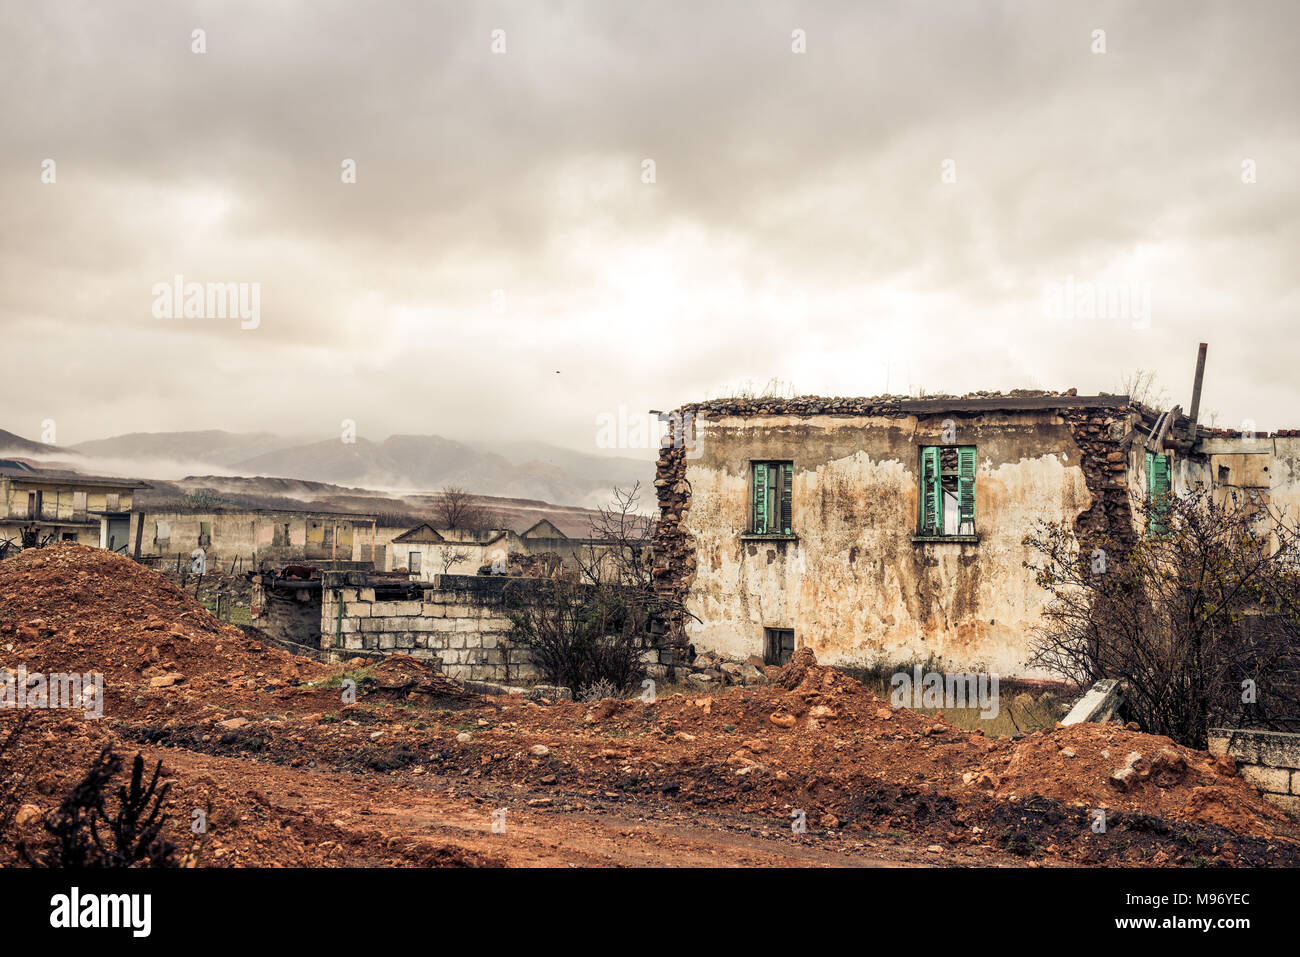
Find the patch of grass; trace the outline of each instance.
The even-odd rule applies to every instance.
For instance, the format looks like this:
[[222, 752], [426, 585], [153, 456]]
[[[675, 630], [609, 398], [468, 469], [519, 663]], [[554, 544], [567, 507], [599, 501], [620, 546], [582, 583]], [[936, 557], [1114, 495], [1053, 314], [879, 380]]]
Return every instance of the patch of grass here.
[[[982, 708], [977, 705], [961, 708], [943, 708], [907, 707], [916, 714], [935, 715], [942, 713], [945, 719], [954, 726], [969, 731], [979, 730], [990, 736], [1008, 736], [1053, 727], [1065, 713], [1061, 701], [1048, 691], [1036, 697], [1024, 691], [1017, 692], [1003, 681], [999, 688], [997, 715], [985, 718]], [[889, 680], [893, 670], [883, 675], [875, 675], [876, 669], [841, 669], [863, 684], [865, 688], [888, 702], [894, 690]]]
[[[237, 626], [242, 625], [251, 625], [252, 621], [250, 608], [246, 606], [222, 604], [227, 613], [227, 617], [220, 619]], [[205, 609], [215, 616], [217, 612], [216, 600], [208, 599], [202, 599], [201, 603]]]
[[999, 841], [1007, 851], [1018, 856], [1027, 857], [1032, 855], [1038, 850], [1038, 843], [1033, 837], [1018, 830], [1007, 829], [1000, 836]]

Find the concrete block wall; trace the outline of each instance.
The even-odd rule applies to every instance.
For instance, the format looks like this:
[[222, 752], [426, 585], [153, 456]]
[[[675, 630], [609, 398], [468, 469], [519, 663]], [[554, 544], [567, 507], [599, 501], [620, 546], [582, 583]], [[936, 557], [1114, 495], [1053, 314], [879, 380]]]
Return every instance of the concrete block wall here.
[[491, 590], [475, 587], [471, 576], [436, 576], [432, 588], [414, 584], [397, 597], [377, 596], [375, 587], [360, 573], [327, 573], [323, 580], [321, 614], [321, 646], [345, 658], [348, 652], [396, 652], [439, 664], [443, 672], [456, 679], [511, 683], [539, 680], [540, 676], [529, 650], [512, 644], [508, 637], [512, 627]]
[[1242, 778], [1257, 787], [1265, 799], [1294, 815], [1300, 815], [1300, 734], [1267, 731], [1212, 729], [1209, 733], [1209, 746], [1212, 754], [1232, 756], [1237, 762]]

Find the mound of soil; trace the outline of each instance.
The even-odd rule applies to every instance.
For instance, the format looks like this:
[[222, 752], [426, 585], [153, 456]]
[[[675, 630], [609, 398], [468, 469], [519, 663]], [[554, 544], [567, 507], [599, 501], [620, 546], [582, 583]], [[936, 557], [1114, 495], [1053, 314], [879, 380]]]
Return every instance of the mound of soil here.
[[[564, 731], [582, 727], [603, 741], [612, 736], [619, 745], [567, 751], [579, 776], [613, 766], [634, 777], [649, 775], [660, 786], [704, 800], [742, 800], [745, 806], [774, 812], [789, 805], [837, 818], [864, 793], [879, 788], [918, 788], [968, 799], [983, 795], [1014, 802], [1038, 796], [1069, 807], [1134, 813], [1218, 826], [1244, 834], [1268, 837], [1295, 833], [1295, 825], [1238, 776], [1233, 762], [1176, 745], [1169, 738], [1126, 730], [1122, 726], [1086, 724], [1048, 729], [1015, 738], [991, 738], [956, 728], [943, 719], [894, 708], [840, 671], [817, 665], [812, 651], [802, 650], [767, 687], [736, 689], [717, 695], [673, 695], [646, 706], [638, 702], [558, 703], [547, 708], [509, 707], [513, 728], [549, 745]], [[1121, 787], [1113, 775], [1132, 763], [1138, 771]]]
[[[342, 861], [423, 865], [490, 864], [494, 861], [439, 842], [416, 842], [393, 851], [382, 834], [341, 824], [326, 815], [317, 820], [276, 807], [251, 782], [261, 775], [257, 763], [221, 773], [193, 772], [186, 752], [167, 748], [186, 741], [214, 753], [247, 758], [254, 743], [264, 749], [271, 738], [259, 729], [264, 722], [283, 728], [314, 724], [322, 711], [340, 709], [339, 673], [368, 663], [328, 666], [258, 643], [234, 626], [221, 622], [164, 576], [116, 553], [73, 543], [59, 543], [0, 561], [0, 667], [46, 673], [102, 673], [106, 684], [103, 719], [65, 710], [0, 710], [0, 743], [24, 717], [31, 723], [9, 752], [0, 756], [0, 798], [21, 783], [24, 806], [44, 814], [56, 808], [107, 744], [127, 760], [143, 745], [150, 769], [161, 757], [174, 808], [166, 834], [185, 854], [195, 852], [205, 865], [313, 866]], [[473, 699], [458, 683], [407, 656], [394, 656], [359, 672], [358, 693], [391, 702]], [[0, 845], [0, 863], [16, 860], [17, 841], [41, 842], [40, 819], [24, 814]], [[200, 841], [190, 832], [191, 816], [196, 809], [208, 814], [210, 829]]]
[[[203, 863], [492, 863], [423, 837], [429, 828], [402, 809], [419, 805], [436, 822], [453, 787], [496, 789], [545, 808], [555, 793], [582, 807], [589, 801], [640, 802], [639, 807], [740, 815], [765, 827], [805, 811], [810, 830], [907, 832], [947, 847], [1074, 862], [1300, 864], [1296, 826], [1238, 776], [1232, 762], [1111, 724], [1058, 727], [1010, 739], [959, 730], [942, 718], [895, 708], [803, 649], [764, 687], [591, 703], [469, 696], [458, 685], [403, 654], [331, 667], [268, 647], [213, 616], [162, 576], [118, 554], [62, 543], [0, 561], [0, 665], [47, 671], [100, 671], [106, 679], [105, 721], [45, 712], [24, 747], [48, 749], [34, 802], [48, 812], [106, 741], [162, 759], [186, 811], [212, 804], [216, 822]], [[377, 789], [395, 811], [384, 826], [407, 831], [401, 839], [376, 827], [368, 808]], [[1112, 826], [1106, 836], [1092, 833], [1088, 818], [1100, 808]], [[356, 702], [339, 693], [345, 677], [357, 681]], [[186, 820], [177, 820], [177, 838], [188, 841]], [[0, 712], [0, 733], [15, 716]]]
[[[60, 543], [41, 549], [30, 549], [0, 563], [0, 662], [10, 666], [25, 664], [28, 672], [103, 673], [105, 682], [105, 716], [112, 718], [157, 716], [161, 708], [172, 718], [203, 712], [311, 710], [313, 700], [322, 705], [337, 704], [337, 689], [323, 690], [342, 668], [360, 668], [367, 663], [359, 660], [340, 666], [325, 665], [261, 643], [235, 626], [215, 619], [202, 605], [162, 575], [122, 555], [76, 543]], [[407, 656], [393, 656], [366, 670], [368, 685], [394, 698], [411, 694], [448, 698], [467, 696], [460, 684]]]
[[0, 641], [6, 645], [7, 659], [25, 662], [29, 671], [99, 672], [104, 675], [110, 702], [113, 694], [185, 684], [193, 691], [206, 691], [232, 681], [256, 678], [261, 686], [295, 682], [325, 667], [251, 640], [235, 626], [214, 619], [205, 608], [163, 576], [116, 552], [73, 543], [60, 543], [40, 549], [29, 549], [0, 564]]

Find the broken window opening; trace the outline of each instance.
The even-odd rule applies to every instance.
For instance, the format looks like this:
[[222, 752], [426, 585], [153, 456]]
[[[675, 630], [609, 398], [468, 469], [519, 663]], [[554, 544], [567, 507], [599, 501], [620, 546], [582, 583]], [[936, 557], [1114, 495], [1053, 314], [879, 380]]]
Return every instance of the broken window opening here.
[[793, 464], [788, 461], [752, 462], [751, 473], [752, 485], [751, 521], [750, 530], [753, 534], [792, 535], [792, 502]]
[[921, 450], [920, 491], [920, 534], [931, 536], [974, 536], [975, 532], [975, 494], [976, 446], [923, 446]]
[[207, 547], [211, 545], [211, 522], [199, 522], [198, 546], [203, 547]]
[[412, 574], [419, 574], [421, 571], [422, 552], [418, 551], [412, 551], [408, 553], [408, 571]]
[[765, 641], [764, 660], [766, 664], [782, 665], [786, 664], [792, 656], [795, 648], [794, 629], [765, 628]]

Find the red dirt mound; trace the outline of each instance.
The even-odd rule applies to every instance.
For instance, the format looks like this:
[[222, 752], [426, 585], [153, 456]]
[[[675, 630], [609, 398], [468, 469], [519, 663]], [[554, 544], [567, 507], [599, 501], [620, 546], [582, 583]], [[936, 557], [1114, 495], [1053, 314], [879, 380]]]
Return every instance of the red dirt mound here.
[[[633, 702], [559, 703], [551, 707], [511, 709], [510, 717], [549, 745], [559, 734], [579, 728], [618, 737], [617, 756], [603, 743], [588, 754], [573, 754], [579, 767], [661, 768], [689, 779], [683, 790], [727, 795], [743, 793], [746, 808], [774, 810], [788, 803], [838, 815], [866, 790], [879, 786], [933, 789], [960, 799], [990, 797], [1020, 801], [1035, 794], [1077, 807], [1127, 811], [1226, 827], [1237, 832], [1265, 836], [1295, 832], [1294, 825], [1237, 774], [1232, 764], [1174, 744], [1169, 738], [1130, 731], [1116, 725], [1083, 725], [1043, 730], [1016, 739], [988, 737], [954, 727], [943, 719], [894, 708], [839, 671], [818, 665], [811, 651], [803, 650], [777, 674], [771, 687], [733, 689], [724, 694], [672, 695], [647, 706]], [[1122, 787], [1112, 779], [1134, 756], [1135, 773]]]
[[[238, 678], [256, 678], [263, 685], [291, 682], [323, 667], [249, 639], [238, 628], [214, 619], [198, 602], [161, 575], [124, 556], [102, 549], [71, 543], [27, 550], [0, 564], [0, 642], [14, 647], [6, 650], [6, 661], [26, 663], [29, 671], [103, 672], [110, 693], [114, 687], [164, 687], [188, 681], [191, 688]], [[166, 677], [179, 676], [168, 685]]]
[[[42, 549], [30, 549], [0, 563], [0, 666], [36, 672], [103, 673], [105, 685], [105, 714], [111, 718], [202, 716], [220, 721], [233, 712], [308, 712], [338, 707], [338, 690], [325, 682], [344, 668], [366, 664], [358, 660], [345, 666], [321, 664], [257, 642], [235, 626], [217, 620], [201, 605], [164, 576], [124, 556], [98, 548], [62, 542]], [[368, 668], [365, 688], [393, 697], [412, 695], [433, 698], [465, 697], [460, 685], [413, 658], [394, 656]]]

